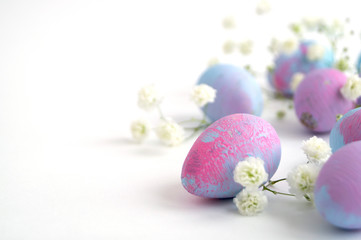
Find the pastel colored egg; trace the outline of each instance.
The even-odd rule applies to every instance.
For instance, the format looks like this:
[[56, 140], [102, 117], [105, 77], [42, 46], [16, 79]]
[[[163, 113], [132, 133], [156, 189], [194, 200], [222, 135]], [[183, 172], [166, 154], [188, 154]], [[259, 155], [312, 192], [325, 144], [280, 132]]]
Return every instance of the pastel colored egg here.
[[337, 151], [340, 148], [347, 144], [352, 142], [361, 140], [361, 108], [356, 108], [346, 113], [334, 126], [330, 134], [330, 145], [332, 149], [333, 152]]
[[274, 175], [279, 165], [281, 154], [281, 149], [279, 137], [274, 129], [268, 122], [257, 116], [246, 114], [233, 114], [220, 119], [208, 127], [197, 139], [190, 150], [184, 162], [181, 177], [184, 188], [192, 194], [207, 198], [228, 198], [233, 197], [242, 190], [242, 186], [233, 180], [233, 171], [238, 162], [242, 161], [249, 156], [258, 157], [264, 160], [265, 164], [265, 168], [270, 178]]
[[326, 220], [335, 226], [346, 229], [361, 229], [361, 163], [361, 141], [357, 141], [344, 146], [335, 152], [325, 164], [322, 168], [317, 179], [315, 187], [315, 204], [317, 209]]
[[308, 40], [300, 43], [298, 50], [292, 54], [288, 55], [282, 54], [277, 57], [275, 61], [275, 67], [273, 73], [268, 75], [268, 79], [270, 83], [277, 91], [286, 96], [292, 96], [294, 93], [291, 88], [291, 84], [293, 77], [296, 73], [301, 73], [306, 74], [315, 69], [330, 68], [333, 64], [334, 60], [332, 48], [325, 46], [323, 56], [320, 60], [311, 61], [308, 59], [307, 54], [309, 50], [312, 45], [316, 44], [316, 42], [312, 40]]
[[354, 106], [353, 102], [342, 97], [340, 90], [347, 80], [346, 76], [341, 72], [335, 69], [318, 69], [320, 70], [315, 70], [308, 74], [300, 84], [295, 93], [294, 99], [294, 103], [296, 114], [302, 124], [312, 131], [315, 132], [329, 132], [335, 124], [338, 114], [344, 114], [351, 110]]
[[217, 91], [215, 101], [206, 105], [202, 109], [206, 115], [211, 121], [215, 121], [225, 116], [236, 113], [247, 113], [259, 116], [261, 115], [263, 108], [263, 99], [261, 89], [253, 76], [249, 72], [242, 68], [231, 65], [223, 64], [218, 64], [211, 67], [204, 72], [199, 79], [198, 84], [206, 84], [216, 89]]

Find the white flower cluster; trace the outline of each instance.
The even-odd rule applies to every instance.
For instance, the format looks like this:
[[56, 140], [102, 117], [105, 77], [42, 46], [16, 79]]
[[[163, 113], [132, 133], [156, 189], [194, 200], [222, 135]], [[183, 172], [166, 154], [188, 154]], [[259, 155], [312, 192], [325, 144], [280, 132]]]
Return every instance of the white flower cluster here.
[[319, 44], [315, 43], [309, 46], [307, 52], [307, 59], [310, 61], [317, 61], [323, 58], [325, 51], [325, 47]]
[[290, 86], [292, 91], [295, 92], [297, 89], [299, 85], [303, 80], [305, 76], [303, 73], [298, 72], [294, 74], [293, 73], [293, 77], [292, 75]]
[[239, 51], [244, 55], [248, 55], [252, 53], [253, 47], [253, 42], [251, 40], [247, 40], [242, 42], [239, 44]]
[[150, 130], [150, 124], [148, 120], [142, 119], [138, 119], [140, 120], [136, 120], [131, 123], [131, 130], [133, 138], [138, 142], [141, 142], [145, 140], [149, 134]]
[[148, 85], [150, 86], [146, 86], [140, 89], [138, 93], [138, 106], [143, 109], [147, 111], [153, 110], [155, 108], [160, 104], [163, 98], [163, 97], [158, 89], [155, 85]]
[[300, 199], [305, 198], [309, 201], [313, 202], [314, 190], [315, 183], [320, 170], [324, 162], [327, 161], [331, 154], [331, 149], [329, 145], [323, 140], [315, 136], [304, 142], [303, 141], [302, 148], [305, 154], [309, 161], [305, 164], [298, 165], [288, 174], [287, 179], [290, 188], [289, 192], [293, 194]]
[[328, 143], [322, 139], [315, 136], [314, 136], [309, 139], [310, 140], [304, 141], [303, 141], [302, 145], [302, 149], [310, 162], [317, 164], [322, 164], [326, 161], [327, 161], [330, 156], [332, 153], [332, 151]]
[[345, 98], [352, 101], [356, 101], [361, 95], [361, 78], [357, 75], [353, 75], [349, 77], [348, 78], [346, 84], [342, 87], [340, 91], [344, 98]]
[[191, 93], [191, 97], [194, 102], [200, 107], [202, 107], [209, 103], [215, 102], [214, 101], [216, 97], [216, 90], [208, 85], [204, 84], [201, 84], [194, 87]]
[[263, 210], [267, 205], [268, 201], [266, 196], [265, 195], [262, 191], [249, 191], [246, 189], [237, 194], [237, 195], [233, 200], [234, 203], [238, 209], [239, 213], [246, 216], [253, 216], [263, 211]]
[[262, 0], [257, 4], [256, 9], [256, 13], [259, 15], [265, 14], [269, 12], [270, 12], [271, 8], [271, 7], [270, 3], [266, 0]]
[[234, 170], [234, 181], [242, 185], [244, 188], [233, 200], [238, 209], [241, 214], [246, 216], [255, 215], [263, 210], [267, 204], [267, 198], [262, 191], [258, 189], [263, 183], [267, 181], [268, 175], [264, 167], [264, 162], [261, 158], [249, 157], [242, 161], [237, 164]]
[[[138, 93], [138, 106], [144, 110], [148, 111], [153, 109], [158, 108], [161, 120], [159, 125], [156, 127], [154, 129], [157, 136], [161, 142], [168, 146], [175, 146], [179, 144], [184, 141], [185, 137], [185, 129], [179, 124], [170, 118], [165, 118], [161, 110], [160, 105], [163, 99], [163, 96], [155, 85], [148, 85], [140, 89]], [[194, 87], [191, 93], [191, 97], [194, 102], [200, 107], [202, 107], [209, 103], [214, 102], [216, 95], [216, 90], [213, 88], [205, 84], [201, 84]], [[151, 130], [151, 125], [148, 120], [140, 119], [132, 122], [130, 128], [132, 136], [135, 141], [140, 142], [144, 141], [148, 136]], [[199, 125], [193, 128], [195, 132], [199, 130], [203, 127], [207, 125], [207, 121], [203, 119], [199, 121]]]
[[298, 40], [294, 38], [289, 38], [291, 39], [288, 39], [282, 43], [281, 48], [281, 52], [288, 55], [292, 54], [295, 50], [296, 51], [299, 45], [299, 44]]
[[160, 125], [156, 128], [156, 133], [160, 140], [165, 144], [169, 146], [175, 146], [180, 144], [184, 139], [184, 129], [178, 124], [171, 119], [167, 119], [162, 121]]

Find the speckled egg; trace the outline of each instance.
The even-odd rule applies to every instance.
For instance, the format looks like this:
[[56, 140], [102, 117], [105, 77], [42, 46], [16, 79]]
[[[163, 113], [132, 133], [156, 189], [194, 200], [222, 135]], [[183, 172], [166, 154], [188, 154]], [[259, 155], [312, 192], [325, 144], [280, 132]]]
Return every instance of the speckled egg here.
[[258, 157], [264, 160], [265, 164], [265, 168], [270, 178], [274, 175], [279, 165], [281, 154], [281, 149], [279, 137], [274, 129], [268, 122], [257, 116], [246, 114], [233, 114], [220, 119], [208, 127], [197, 139], [190, 150], [185, 160], [182, 171], [181, 177], [184, 188], [192, 194], [203, 197], [210, 198], [228, 198], [233, 197], [242, 190], [242, 186], [233, 180], [233, 171], [238, 162], [242, 161], [249, 156]]
[[315, 204], [317, 209], [326, 220], [335, 226], [346, 229], [361, 229], [361, 163], [361, 141], [357, 141], [346, 145], [335, 152], [325, 164], [321, 170], [317, 179], [315, 187]]
[[335, 69], [318, 69], [320, 70], [315, 70], [308, 74], [300, 84], [295, 93], [294, 100], [295, 109], [297, 116], [303, 125], [314, 132], [326, 132], [330, 131], [336, 122], [336, 118], [338, 114], [344, 114], [351, 110], [354, 106], [353, 102], [344, 98], [341, 94], [340, 90], [347, 80], [346, 76], [341, 72]]
[[332, 149], [333, 152], [337, 151], [340, 148], [349, 143], [356, 141], [360, 141], [361, 139], [361, 108], [357, 108], [352, 110], [347, 113], [338, 121], [337, 122], [332, 129], [330, 136], [330, 145]]
[[215, 101], [206, 105], [202, 109], [206, 115], [211, 121], [215, 121], [225, 116], [236, 113], [247, 113], [259, 116], [261, 115], [263, 108], [263, 99], [261, 89], [253, 76], [249, 72], [242, 68], [226, 64], [218, 64], [211, 67], [204, 72], [199, 79], [198, 84], [206, 84], [216, 89], [217, 91]]
[[298, 50], [291, 55], [287, 55], [283, 54], [279, 55], [275, 61], [275, 67], [273, 72], [268, 75], [269, 82], [276, 90], [286, 96], [291, 96], [294, 94], [291, 88], [291, 84], [294, 74], [299, 73], [306, 74], [315, 69], [330, 68], [333, 64], [334, 60], [332, 48], [325, 46], [323, 57], [319, 60], [311, 61], [307, 58], [307, 53], [312, 45], [317, 43], [312, 40], [308, 40], [300, 43]]

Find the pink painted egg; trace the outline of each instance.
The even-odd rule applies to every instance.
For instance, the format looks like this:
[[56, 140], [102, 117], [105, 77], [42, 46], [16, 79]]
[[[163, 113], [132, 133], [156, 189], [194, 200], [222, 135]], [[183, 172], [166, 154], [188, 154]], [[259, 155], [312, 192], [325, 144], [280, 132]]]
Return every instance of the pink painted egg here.
[[330, 134], [330, 145], [332, 149], [333, 152], [337, 151], [340, 148], [349, 143], [356, 141], [360, 141], [361, 139], [361, 108], [357, 108], [350, 111], [343, 116], [334, 126]]
[[319, 69], [308, 73], [295, 92], [294, 101], [295, 109], [297, 116], [303, 125], [314, 132], [329, 132], [336, 122], [336, 118], [338, 114], [344, 114], [354, 107], [354, 103], [346, 99], [341, 95], [340, 90], [347, 80], [346, 76], [341, 72], [335, 69]]
[[357, 141], [346, 145], [335, 152], [325, 164], [321, 170], [317, 179], [315, 187], [315, 204], [317, 209], [326, 220], [335, 226], [346, 229], [361, 229], [361, 145], [361, 141]]
[[203, 197], [210, 198], [228, 198], [233, 197], [242, 190], [242, 186], [233, 180], [233, 171], [238, 162], [242, 161], [249, 156], [258, 157], [264, 160], [265, 164], [265, 168], [270, 178], [274, 175], [280, 162], [281, 152], [280, 140], [274, 128], [268, 122], [261, 118], [253, 115], [245, 114], [232, 114], [218, 120], [208, 127], [197, 139], [190, 150], [184, 162], [181, 177], [184, 188], [192, 194]]

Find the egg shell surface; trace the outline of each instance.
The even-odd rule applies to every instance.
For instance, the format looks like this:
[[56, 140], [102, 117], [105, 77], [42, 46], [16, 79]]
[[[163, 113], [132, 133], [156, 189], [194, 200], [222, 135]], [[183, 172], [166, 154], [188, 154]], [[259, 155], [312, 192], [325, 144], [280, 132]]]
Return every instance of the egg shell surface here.
[[213, 122], [227, 115], [238, 113], [246, 113], [260, 116], [263, 109], [263, 100], [261, 88], [254, 78], [249, 72], [242, 68], [227, 64], [216, 64], [205, 71], [201, 76], [197, 84], [206, 84], [217, 90], [216, 94], [216, 98], [214, 102], [208, 104], [202, 108], [203, 111], [209, 119]]
[[351, 110], [354, 106], [353, 102], [344, 98], [340, 92], [341, 87], [346, 83], [347, 79], [343, 73], [335, 69], [319, 69], [308, 73], [295, 92], [294, 101], [296, 114], [302, 124], [312, 131], [315, 132], [329, 132], [336, 123], [336, 116], [339, 114], [344, 114]]
[[317, 179], [315, 187], [315, 204], [318, 211], [326, 220], [335, 226], [345, 229], [361, 229], [361, 163], [361, 141], [357, 141], [344, 146], [335, 152], [324, 165], [321, 170]]
[[330, 134], [330, 145], [332, 149], [333, 152], [337, 151], [340, 148], [349, 143], [356, 141], [360, 141], [361, 139], [361, 108], [356, 108], [346, 113], [334, 126]]
[[242, 161], [249, 156], [258, 157], [264, 160], [265, 164], [265, 168], [270, 178], [274, 175], [279, 165], [281, 154], [281, 149], [279, 137], [274, 129], [268, 122], [261, 118], [253, 115], [245, 114], [233, 114], [220, 119], [208, 127], [197, 139], [190, 150], [184, 162], [181, 177], [184, 188], [192, 194], [207, 198], [228, 198], [233, 197], [242, 190], [242, 186], [233, 180], [233, 171], [238, 162]]

